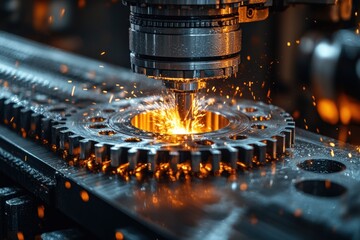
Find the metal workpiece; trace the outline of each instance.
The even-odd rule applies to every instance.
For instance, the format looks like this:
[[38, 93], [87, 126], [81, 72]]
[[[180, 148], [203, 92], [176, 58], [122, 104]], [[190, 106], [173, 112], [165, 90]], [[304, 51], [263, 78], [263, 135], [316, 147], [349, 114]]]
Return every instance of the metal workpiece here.
[[[0, 70], [0, 173], [6, 175], [47, 204], [74, 220], [79, 225], [100, 239], [112, 239], [116, 236], [128, 239], [280, 239], [357, 239], [359, 232], [359, 196], [358, 191], [360, 174], [359, 163], [360, 156], [359, 149], [326, 137], [295, 128], [292, 117], [279, 107], [249, 100], [227, 99], [210, 96], [198, 103], [203, 114], [199, 120], [203, 127], [199, 132], [192, 134], [164, 134], [154, 121], [161, 105], [173, 100], [173, 96], [145, 96], [129, 98], [125, 95], [119, 95], [117, 100], [109, 101], [109, 97], [117, 92], [119, 88], [109, 88], [106, 95], [94, 88], [86, 91], [92, 103], [83, 104], [82, 91], [70, 96], [67, 79], [60, 78], [62, 73], [46, 70], [34, 64], [33, 69], [14, 68], [11, 73]], [[42, 85], [36, 72], [47, 71], [47, 79]], [[179, 88], [184, 90], [197, 89], [197, 85], [179, 84]], [[55, 79], [61, 92], [55, 94], [50, 79]], [[72, 82], [77, 88], [84, 79], [79, 77]], [[5, 60], [0, 69], [10, 67]], [[24, 77], [31, 69], [32, 77]], [[30, 82], [39, 87], [32, 89]], [[3, 226], [4, 221], [0, 221], [0, 231]], [[11, 208], [6, 207], [7, 213], [11, 213]], [[117, 69], [119, 77], [123, 70]], [[124, 84], [127, 79], [119, 79]], [[123, 87], [133, 87], [132, 83]], [[13, 201], [6, 205], [17, 203]]]
[[[151, 172], [158, 168], [163, 164], [169, 163], [173, 168], [181, 163], [194, 167], [194, 173], [199, 171], [199, 153], [201, 159], [200, 163], [209, 165], [212, 173], [220, 171], [221, 166], [230, 166], [233, 170], [257, 166], [278, 158], [285, 152], [285, 147], [294, 147], [295, 126], [291, 117], [280, 108], [262, 103], [242, 100], [228, 105], [220, 99], [212, 98], [200, 102], [200, 111], [204, 111], [200, 121], [203, 126], [204, 132], [171, 136], [161, 133], [153, 123], [155, 118], [152, 113], [158, 109], [160, 97], [139, 98], [95, 105], [83, 108], [70, 108], [64, 103], [63, 113], [51, 112], [52, 108], [42, 107], [40, 111], [29, 102], [16, 98], [10, 86], [7, 91], [1, 91], [1, 99], [6, 107], [1, 108], [0, 112], [4, 119], [4, 123], [15, 129], [26, 136], [41, 140], [44, 144], [48, 144], [51, 148], [61, 152], [65, 160], [72, 159], [83, 160], [93, 162], [90, 166], [110, 163], [111, 167], [116, 168], [122, 166], [122, 170], [130, 174], [142, 164]], [[21, 121], [23, 115], [17, 115], [19, 102], [23, 108], [33, 112], [29, 123], [21, 126], [31, 126], [24, 129], [12, 123]], [[180, 93], [177, 99], [179, 106], [185, 106], [185, 109], [192, 109], [194, 93], [190, 93], [190, 98]], [[183, 121], [190, 121], [188, 113], [184, 113]], [[41, 135], [45, 131], [50, 133]]]

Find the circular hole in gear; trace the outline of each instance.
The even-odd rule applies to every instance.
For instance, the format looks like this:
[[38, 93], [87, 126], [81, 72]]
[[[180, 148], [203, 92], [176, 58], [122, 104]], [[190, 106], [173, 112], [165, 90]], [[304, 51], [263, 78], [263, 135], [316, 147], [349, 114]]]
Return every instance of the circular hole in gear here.
[[210, 146], [214, 144], [214, 142], [213, 141], [206, 139], [204, 140], [195, 141], [197, 142], [195, 143], [199, 145]]
[[256, 116], [252, 116], [252, 120], [255, 121], [267, 121], [271, 119], [271, 116], [269, 115], [260, 115]]
[[255, 112], [258, 110], [256, 107], [244, 107], [246, 108], [242, 108], [242, 111], [246, 113], [250, 113]]
[[176, 131], [172, 132], [167, 126], [172, 126], [176, 125], [177, 128], [171, 129], [174, 130], [181, 129], [184, 127], [178, 123], [182, 122], [176, 118], [176, 114], [169, 114], [169, 112], [176, 110], [166, 109], [167, 113], [164, 113], [165, 110], [157, 110], [146, 112], [141, 113], [135, 116], [131, 120], [131, 124], [135, 127], [144, 131], [155, 133], [174, 135], [179, 134], [185, 134], [204, 133], [209, 132], [216, 131], [225, 127], [229, 125], [230, 121], [224, 116], [220, 114], [214, 112], [206, 111], [201, 112], [196, 120], [197, 126], [192, 129], [192, 131], [188, 131], [185, 129], [182, 131]]
[[108, 126], [104, 124], [93, 124], [89, 126], [89, 128], [96, 129], [101, 129], [109, 127]]
[[103, 130], [105, 131], [100, 131], [99, 133], [100, 135], [104, 135], [111, 136], [116, 134], [116, 132], [112, 130]]
[[317, 159], [313, 160], [306, 160], [298, 164], [297, 166], [302, 169], [306, 171], [317, 173], [326, 174], [340, 172], [346, 169], [346, 167], [343, 163], [336, 161], [328, 159]]
[[90, 117], [88, 120], [91, 122], [103, 122], [107, 119], [102, 117], [97, 116], [95, 117]]
[[233, 140], [243, 140], [248, 138], [248, 136], [244, 135], [231, 135], [229, 138]]
[[262, 130], [267, 128], [267, 126], [259, 124], [255, 124], [251, 126], [252, 128], [257, 129], [262, 129]]
[[131, 137], [127, 138], [123, 141], [128, 142], [140, 142], [143, 140], [140, 138], [134, 137]]
[[346, 193], [347, 189], [343, 186], [337, 183], [333, 182], [329, 180], [305, 180], [295, 184], [295, 186], [297, 190], [307, 194], [319, 197], [337, 197], [342, 195]]
[[103, 109], [102, 111], [105, 113], [113, 113], [116, 111], [113, 109]]
[[65, 107], [55, 107], [51, 109], [49, 109], [50, 112], [57, 113], [63, 113], [67, 110], [66, 109]]

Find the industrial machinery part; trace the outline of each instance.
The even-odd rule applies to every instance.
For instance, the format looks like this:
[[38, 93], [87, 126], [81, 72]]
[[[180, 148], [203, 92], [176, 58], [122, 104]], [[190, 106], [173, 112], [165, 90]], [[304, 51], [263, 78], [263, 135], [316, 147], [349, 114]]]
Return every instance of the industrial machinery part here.
[[[53, 149], [63, 151], [63, 156], [67, 159], [86, 160], [102, 167], [103, 163], [110, 161], [110, 166], [114, 168], [126, 165], [123, 169], [126, 173], [131, 172], [140, 166], [146, 166], [153, 173], [160, 169], [162, 164], [171, 163], [173, 173], [177, 172], [182, 164], [188, 165], [193, 175], [201, 172], [201, 166], [207, 165], [210, 172], [216, 174], [224, 170], [225, 166], [230, 170], [264, 164], [270, 160], [274, 160], [285, 153], [285, 148], [293, 147], [294, 141], [295, 127], [291, 116], [279, 108], [259, 102], [248, 101], [242, 100], [229, 106], [219, 99], [209, 98], [201, 103], [203, 107], [202, 113], [198, 120], [202, 128], [198, 133], [172, 136], [156, 129], [155, 120], [160, 101], [159, 97], [149, 97], [119, 100], [110, 103], [108, 98], [103, 95], [95, 95], [88, 90], [91, 86], [84, 88], [78, 80], [62, 81], [55, 78], [50, 82], [40, 77], [31, 75], [32, 70], [28, 70], [26, 62], [17, 68], [12, 62], [4, 60], [0, 67], [1, 80], [0, 103], [0, 115], [4, 122], [24, 136], [39, 139], [45, 144], [49, 144]], [[125, 90], [132, 88], [131, 82], [127, 83], [123, 82]], [[4, 48], [7, 55], [16, 54]], [[36, 89], [35, 93], [28, 91], [29, 88]], [[55, 94], [50, 90], [54, 90], [63, 94]], [[171, 101], [165, 97], [162, 102]]]
[[[125, 78], [112, 79], [106, 91], [103, 84], [108, 74], [102, 72], [102, 63], [88, 60], [47, 48], [47, 54], [54, 57], [45, 61], [45, 56], [35, 55], [44, 47], [1, 33], [0, 41], [6, 42], [0, 50], [1, 59], [0, 66], [1, 92], [0, 109], [0, 172], [12, 178], [46, 204], [59, 210], [101, 239], [123, 238], [128, 239], [237, 239], [241, 238], [284, 239], [356, 239], [360, 220], [358, 194], [360, 168], [358, 163], [360, 158], [359, 149], [349, 146], [343, 146], [335, 140], [298, 129], [295, 137], [291, 119], [277, 107], [251, 101], [220, 101], [216, 99], [205, 110], [212, 121], [219, 120], [217, 124], [212, 122], [210, 131], [201, 133], [199, 138], [189, 139], [179, 136], [174, 140], [157, 134], [156, 127], [145, 124], [142, 118], [150, 118], [157, 98], [145, 96], [139, 98], [129, 99], [136, 79], [128, 84], [124, 70], [109, 67], [109, 71]], [[181, 165], [183, 159], [201, 162], [201, 174], [192, 174], [196, 167], [189, 171], [187, 165]], [[150, 173], [149, 160], [159, 163], [160, 167], [157, 173]], [[225, 170], [217, 174], [211, 171], [217, 162]], [[77, 63], [84, 72], [93, 74], [76, 74]], [[234, 159], [239, 167], [232, 172]], [[242, 159], [251, 159], [252, 166]], [[33, 49], [31, 53], [22, 50]], [[202, 174], [209, 169], [209, 175]], [[120, 142], [119, 148], [113, 143]]]
[[[359, 101], [358, 89], [360, 88], [360, 36], [349, 30], [342, 30], [333, 35], [332, 40], [325, 38], [318, 34], [310, 34], [302, 38], [299, 50], [298, 66], [300, 79], [307, 80], [313, 87], [318, 98], [333, 99], [337, 98], [336, 94], [340, 92], [344, 93]], [[328, 67], [324, 68], [324, 62]]]
[[[144, 74], [150, 77], [163, 80], [166, 87], [175, 93], [177, 110], [182, 120], [191, 123], [193, 119], [193, 102], [197, 91], [205, 87], [205, 81], [209, 79], [228, 78], [237, 72], [240, 61], [241, 41], [241, 30], [239, 26], [243, 23], [263, 20], [268, 17], [270, 6], [274, 9], [284, 7], [289, 4], [298, 3], [335, 4], [336, 0], [287, 0], [279, 1], [261, 0], [253, 1], [231, 0], [222, 1], [214, 0], [176, 0], [172, 1], [160, 0], [124, 0], [123, 2], [130, 6], [130, 25], [129, 36], [131, 66], [134, 72]], [[351, 12], [351, 7], [346, 9]]]

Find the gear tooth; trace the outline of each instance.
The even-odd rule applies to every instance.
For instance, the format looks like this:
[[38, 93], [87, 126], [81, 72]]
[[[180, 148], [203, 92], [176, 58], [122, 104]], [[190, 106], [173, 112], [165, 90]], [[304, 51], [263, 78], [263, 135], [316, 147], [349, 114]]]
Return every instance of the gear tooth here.
[[292, 148], [295, 144], [295, 126], [289, 126], [284, 129], [286, 129], [291, 131], [291, 146]]
[[69, 144], [69, 149], [68, 151], [70, 156], [78, 156], [80, 153], [80, 143], [81, 137], [75, 134], [68, 136]]
[[83, 139], [79, 141], [80, 147], [80, 154], [79, 158], [82, 160], [87, 159], [90, 157], [91, 152], [93, 148], [94, 143], [88, 139]]
[[9, 125], [11, 121], [12, 123], [13, 115], [12, 117], [13, 113], [12, 112], [13, 106], [16, 104], [9, 99], [4, 102], [3, 110], [4, 108], [3, 116], [5, 125]]
[[25, 108], [24, 107], [18, 104], [15, 104], [12, 109], [12, 122], [11, 124], [12, 128], [19, 130], [20, 130], [20, 122], [21, 116], [20, 118], [21, 110]]
[[132, 148], [128, 150], [128, 156], [129, 168], [130, 170], [134, 170], [136, 168], [138, 159], [138, 155], [139, 153], [137, 148]]
[[148, 169], [151, 172], [155, 172], [157, 168], [156, 160], [157, 156], [157, 154], [155, 150], [151, 149], [148, 153], [147, 155]]
[[111, 166], [114, 167], [118, 167], [120, 165], [122, 149], [120, 146], [116, 145], [110, 148], [110, 154]]
[[295, 132], [295, 128], [293, 129], [289, 129], [287, 126], [284, 131], [280, 132], [285, 135], [285, 148], [291, 148], [293, 144], [294, 141], [293, 138]]
[[224, 147], [217, 149], [221, 151], [221, 161], [225, 163], [228, 163], [231, 167], [235, 169], [237, 165], [238, 154], [238, 150], [237, 149], [230, 146], [226, 146], [228, 147]]
[[64, 150], [69, 150], [69, 139], [68, 137], [73, 134], [70, 130], [66, 129], [65, 130], [61, 130], [59, 133], [59, 149]]
[[266, 152], [268, 156], [272, 159], [276, 159], [277, 155], [277, 140], [273, 138], [268, 138], [270, 139], [266, 139], [262, 141], [265, 145], [266, 143]]
[[239, 150], [238, 156], [239, 162], [243, 164], [248, 167], [252, 167], [253, 166], [252, 161], [254, 154], [254, 147], [249, 145], [239, 145], [234, 147]]
[[33, 112], [32, 110], [25, 108], [23, 109], [21, 109], [20, 112], [21, 117], [20, 120], [20, 125], [21, 131], [27, 134], [29, 132], [30, 128], [30, 119], [31, 115]]
[[171, 151], [169, 155], [170, 159], [169, 157], [170, 168], [175, 172], [179, 169], [177, 167], [179, 163], [179, 152], [175, 151], [172, 152]]
[[280, 134], [272, 137], [272, 138], [276, 139], [277, 143], [276, 141], [276, 148], [277, 154], [278, 154], [282, 155], [281, 154], [285, 153], [285, 136], [284, 134]]
[[202, 154], [198, 151], [194, 151], [196, 152], [191, 152], [191, 167], [192, 171], [196, 173], [200, 172], [201, 155]]
[[37, 139], [40, 137], [41, 130], [40, 128], [42, 115], [37, 113], [32, 113], [30, 117], [30, 126], [29, 135], [34, 138]]
[[283, 120], [285, 120], [287, 124], [293, 126], [291, 125], [295, 125], [295, 123], [292, 117], [290, 116], [288, 117], [287, 117]]
[[266, 144], [265, 144], [262, 142], [257, 142], [251, 145], [254, 147], [254, 156], [257, 157], [257, 162], [261, 164], [264, 164], [266, 161]]
[[162, 150], [157, 150], [156, 159], [156, 164], [159, 165], [162, 163], [168, 163], [170, 151], [168, 150], [160, 149]]
[[95, 161], [98, 163], [103, 163], [103, 162], [108, 160], [109, 159], [110, 145], [102, 143], [97, 143], [94, 145], [95, 157]]
[[41, 121], [41, 138], [43, 142], [50, 142], [51, 140], [51, 130], [53, 123], [53, 121], [49, 118], [42, 118]]
[[219, 171], [220, 169], [221, 152], [219, 150], [213, 149], [211, 151], [210, 149], [211, 159], [212, 171], [215, 173]]
[[[61, 125], [55, 125], [51, 127], [51, 144], [56, 146], [59, 147], [60, 143], [60, 133], [62, 130], [66, 130], [66, 127], [65, 126], [60, 124]], [[39, 121], [40, 123], [40, 120]]]

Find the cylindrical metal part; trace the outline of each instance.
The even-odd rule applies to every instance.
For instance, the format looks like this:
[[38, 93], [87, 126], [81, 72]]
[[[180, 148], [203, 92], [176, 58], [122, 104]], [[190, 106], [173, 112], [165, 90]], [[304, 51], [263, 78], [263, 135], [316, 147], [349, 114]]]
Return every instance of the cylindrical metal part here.
[[130, 50], [131, 64], [133, 71], [158, 79], [173, 81], [196, 80], [203, 80], [228, 77], [237, 72], [240, 61], [241, 39], [241, 34], [238, 11], [240, 0], [219, 1], [207, 0], [179, 1], [125, 0], [124, 2], [130, 6]]
[[193, 114], [194, 109], [195, 93], [193, 92], [175, 92], [175, 99], [176, 109], [179, 115], [181, 120], [184, 124], [185, 126], [189, 126], [189, 125], [193, 119], [194, 115]]

